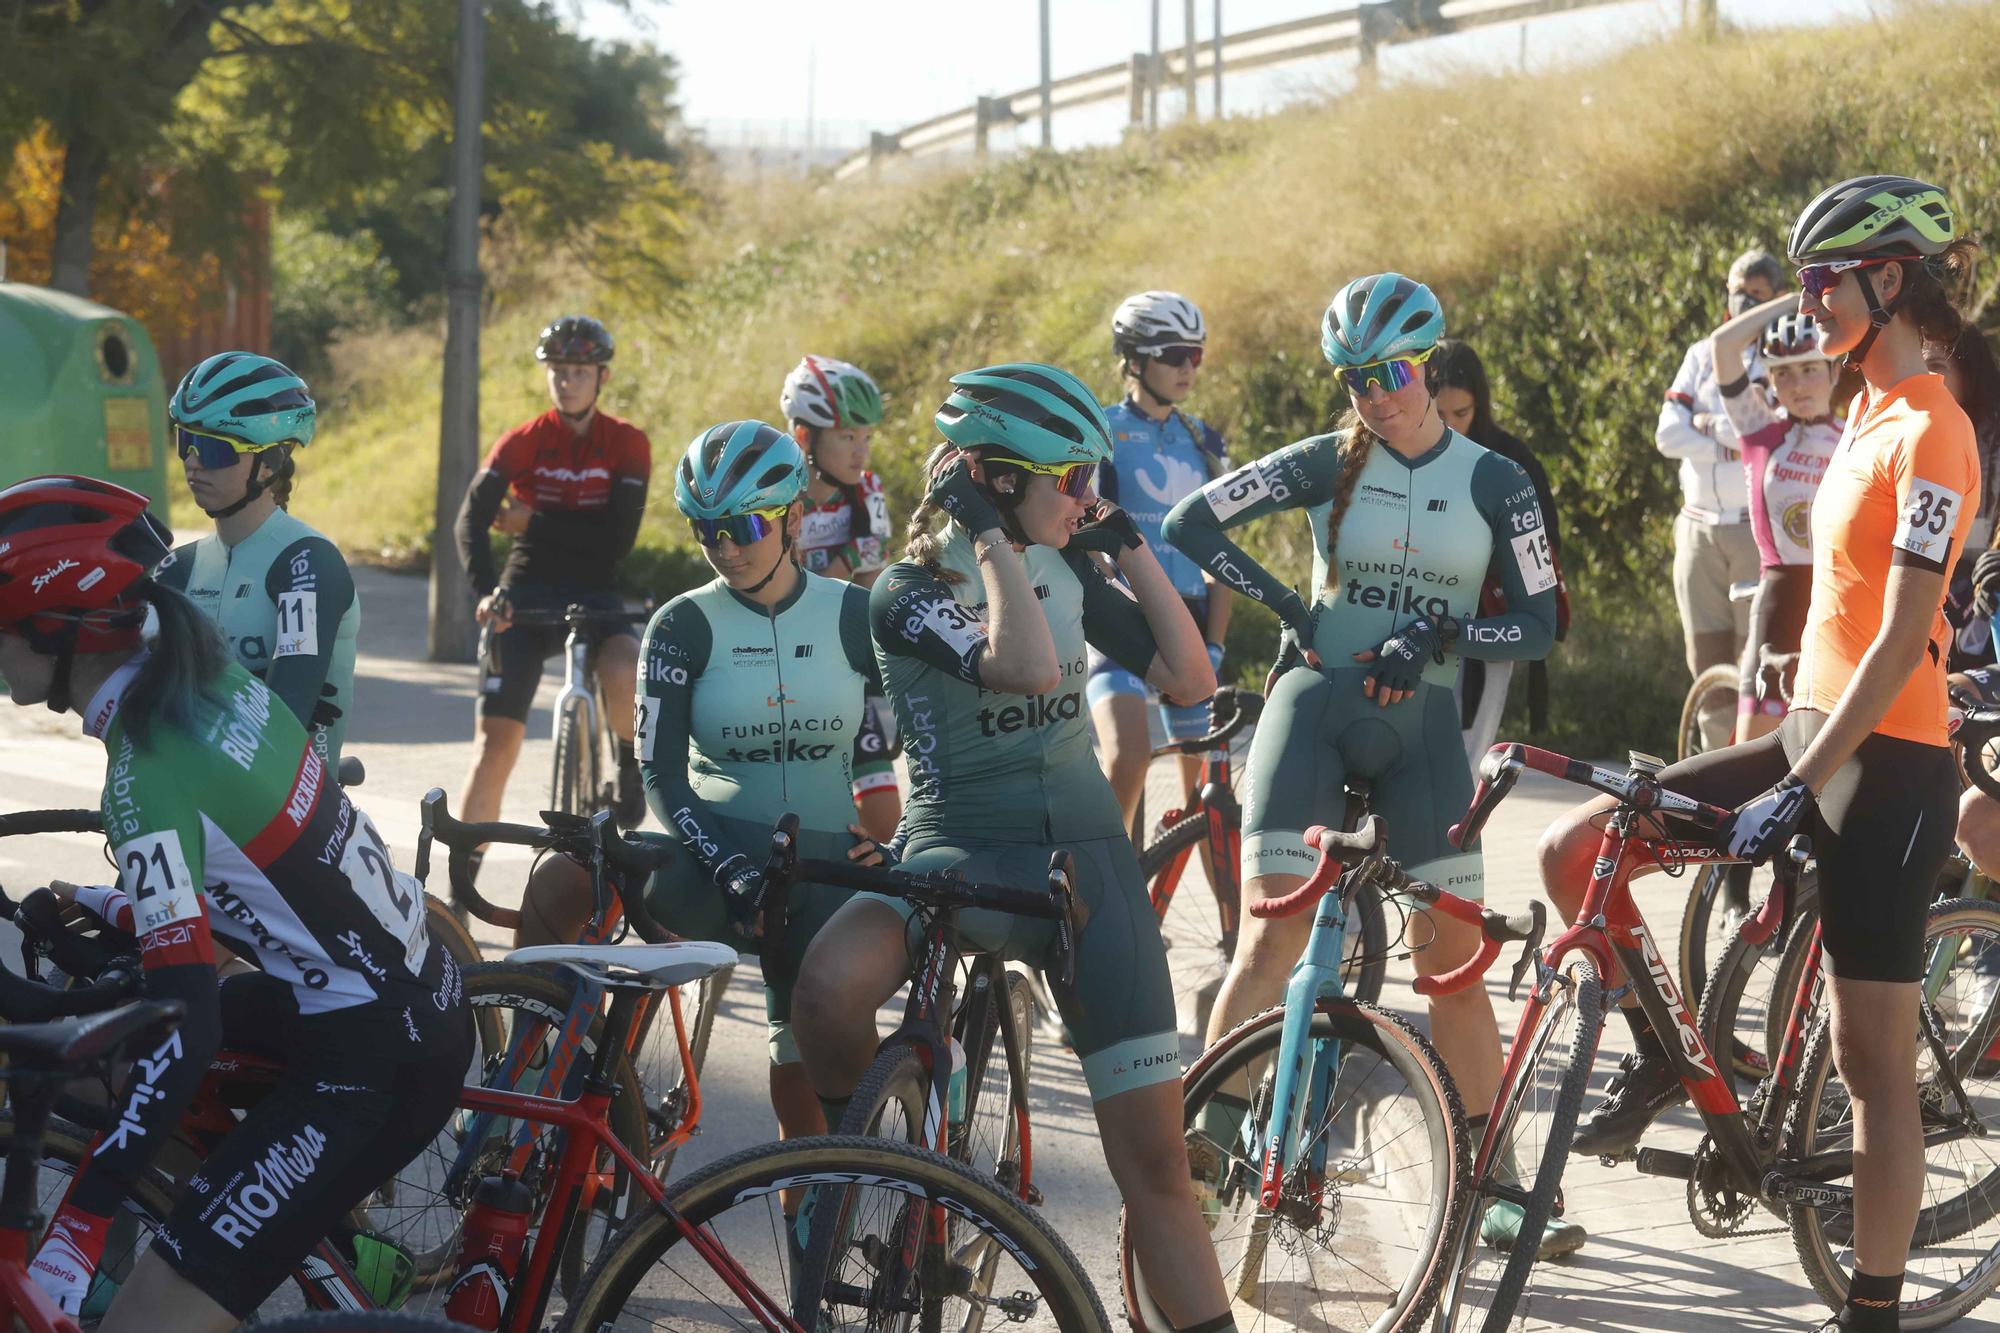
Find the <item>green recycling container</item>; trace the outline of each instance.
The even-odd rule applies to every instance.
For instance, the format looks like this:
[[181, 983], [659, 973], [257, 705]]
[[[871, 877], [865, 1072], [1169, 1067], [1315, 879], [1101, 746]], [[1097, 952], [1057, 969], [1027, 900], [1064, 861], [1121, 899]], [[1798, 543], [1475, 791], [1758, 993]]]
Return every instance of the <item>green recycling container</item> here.
[[157, 505], [165, 504], [167, 448], [166, 386], [150, 336], [138, 322], [112, 309], [72, 295], [22, 283], [0, 282], [0, 485], [46, 473], [70, 473], [108, 480], [146, 494]]

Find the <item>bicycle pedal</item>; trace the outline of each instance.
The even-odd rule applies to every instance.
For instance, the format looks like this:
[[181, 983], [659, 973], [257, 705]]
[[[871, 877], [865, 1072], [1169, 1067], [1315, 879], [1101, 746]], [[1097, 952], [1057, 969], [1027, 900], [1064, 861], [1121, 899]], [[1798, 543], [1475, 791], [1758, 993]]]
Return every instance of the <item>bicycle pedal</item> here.
[[[1643, 1174], [1666, 1177], [1685, 1181], [1693, 1178], [1696, 1162], [1692, 1155], [1673, 1151], [1651, 1148], [1642, 1148], [1636, 1153], [1635, 1160], [1637, 1168]], [[1603, 1158], [1607, 1164], [1612, 1164], [1612, 1158]]]

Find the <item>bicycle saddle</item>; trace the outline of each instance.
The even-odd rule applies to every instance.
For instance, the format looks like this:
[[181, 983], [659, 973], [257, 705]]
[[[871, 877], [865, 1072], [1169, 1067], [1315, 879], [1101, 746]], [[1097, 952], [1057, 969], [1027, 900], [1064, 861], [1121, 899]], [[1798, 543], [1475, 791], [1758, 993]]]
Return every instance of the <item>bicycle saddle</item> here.
[[42, 1023], [0, 1026], [0, 1050], [15, 1071], [83, 1073], [117, 1056], [125, 1047], [163, 1036], [181, 1019], [186, 1009], [180, 1002], [134, 1001], [102, 1013]]
[[738, 963], [738, 950], [723, 944], [699, 941], [683, 941], [659, 944], [597, 945], [568, 944], [531, 946], [508, 953], [507, 962], [525, 964], [560, 964], [607, 986], [639, 986], [649, 989], [679, 986], [693, 982]]

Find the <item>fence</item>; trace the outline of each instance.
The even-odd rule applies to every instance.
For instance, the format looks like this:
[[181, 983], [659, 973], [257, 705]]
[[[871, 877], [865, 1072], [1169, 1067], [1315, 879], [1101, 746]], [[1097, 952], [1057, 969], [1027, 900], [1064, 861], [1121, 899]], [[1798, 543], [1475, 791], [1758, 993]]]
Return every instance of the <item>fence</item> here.
[[[1076, 107], [1127, 99], [1133, 128], [1149, 124], [1148, 103], [1163, 89], [1182, 83], [1192, 104], [1196, 84], [1205, 76], [1215, 80], [1220, 105], [1220, 75], [1350, 50], [1356, 53], [1363, 81], [1372, 77], [1380, 48], [1472, 29], [1616, 3], [1621, 0], [1382, 0], [1226, 35], [1157, 54], [1135, 53], [1126, 60], [998, 97], [979, 97], [975, 103], [889, 133], [872, 132], [868, 147], [847, 158], [834, 170], [835, 179], [847, 179], [896, 156], [919, 157], [969, 145], [976, 154], [985, 154], [990, 130]], [[1699, 0], [1697, 18], [1713, 23], [1714, 0]]]

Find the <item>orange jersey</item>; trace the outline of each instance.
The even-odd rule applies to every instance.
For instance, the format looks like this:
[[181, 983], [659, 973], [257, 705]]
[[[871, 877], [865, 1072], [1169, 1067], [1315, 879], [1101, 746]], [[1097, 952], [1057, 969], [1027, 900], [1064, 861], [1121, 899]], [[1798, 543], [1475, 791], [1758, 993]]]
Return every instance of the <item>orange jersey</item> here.
[[[1938, 375], [1923, 373], [1906, 378], [1871, 402], [1866, 390], [1854, 400], [1843, 437], [1828, 466], [1812, 510], [1813, 588], [1792, 707], [1832, 712], [1883, 625], [1888, 574], [1893, 565], [1912, 565], [1947, 574], [1962, 548], [1979, 504], [1979, 469], [1973, 427]], [[1947, 743], [1946, 649], [1950, 632], [1942, 611], [1944, 584], [1940, 584], [1927, 653], [1874, 730], [1878, 734], [1941, 746]]]

